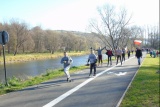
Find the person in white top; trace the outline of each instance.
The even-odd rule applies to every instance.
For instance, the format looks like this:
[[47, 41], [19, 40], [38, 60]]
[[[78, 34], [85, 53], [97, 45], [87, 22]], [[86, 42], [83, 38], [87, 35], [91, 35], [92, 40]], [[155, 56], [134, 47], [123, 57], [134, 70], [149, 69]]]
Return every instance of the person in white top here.
[[118, 47], [115, 52], [115, 53], [117, 57], [117, 59], [116, 66], [118, 63], [119, 58], [122, 66], [122, 58], [121, 60], [122, 53], [122, 49], [121, 51], [120, 47]]

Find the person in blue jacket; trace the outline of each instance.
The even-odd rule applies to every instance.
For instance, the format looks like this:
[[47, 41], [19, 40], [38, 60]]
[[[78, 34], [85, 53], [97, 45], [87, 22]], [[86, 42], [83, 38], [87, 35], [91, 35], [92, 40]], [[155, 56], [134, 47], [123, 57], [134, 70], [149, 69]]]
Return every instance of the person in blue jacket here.
[[71, 57], [69, 56], [68, 56], [67, 52], [64, 52], [64, 56], [61, 60], [61, 64], [65, 65], [64, 66], [64, 73], [66, 74], [67, 78], [67, 82], [71, 82], [73, 80], [71, 80], [69, 71], [71, 64], [73, 61]]
[[92, 73], [92, 69], [94, 69], [94, 73], [93, 76], [96, 76], [96, 70], [97, 56], [95, 54], [93, 49], [91, 49], [91, 53], [88, 58], [88, 64], [90, 61], [90, 72], [89, 77], [91, 77]]

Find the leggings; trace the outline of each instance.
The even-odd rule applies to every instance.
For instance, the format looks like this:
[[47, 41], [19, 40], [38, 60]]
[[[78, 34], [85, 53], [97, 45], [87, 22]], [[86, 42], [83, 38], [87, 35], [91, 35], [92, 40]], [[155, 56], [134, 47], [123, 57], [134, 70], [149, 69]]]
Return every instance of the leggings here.
[[101, 63], [99, 62], [103, 63], [102, 59], [102, 55], [98, 55], [98, 62]]
[[68, 66], [64, 68], [64, 73], [66, 74], [67, 78], [70, 78], [70, 76], [69, 72], [70, 66]]
[[122, 54], [122, 61], [125, 61], [125, 54]]
[[111, 57], [113, 56], [108, 55], [108, 66], [110, 61], [110, 65], [112, 65], [112, 62]]

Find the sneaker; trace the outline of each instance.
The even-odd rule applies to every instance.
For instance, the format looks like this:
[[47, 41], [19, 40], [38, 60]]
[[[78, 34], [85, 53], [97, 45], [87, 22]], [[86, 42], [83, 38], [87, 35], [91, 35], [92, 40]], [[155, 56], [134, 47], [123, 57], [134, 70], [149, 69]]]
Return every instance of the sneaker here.
[[67, 83], [69, 80], [69, 78], [67, 78]]
[[67, 82], [72, 82], [74, 80], [71, 79]]
[[67, 78], [67, 82], [68, 82], [72, 79], [69, 78]]
[[92, 75], [95, 76], [96, 76], [96, 74]]

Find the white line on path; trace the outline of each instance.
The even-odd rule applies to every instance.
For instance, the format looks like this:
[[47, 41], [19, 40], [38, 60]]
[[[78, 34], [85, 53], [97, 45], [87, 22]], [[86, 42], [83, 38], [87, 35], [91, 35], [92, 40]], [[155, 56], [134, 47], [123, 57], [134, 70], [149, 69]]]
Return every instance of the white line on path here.
[[[65, 93], [57, 98], [53, 100], [47, 104], [42, 107], [52, 107], [67, 97], [79, 89], [84, 86], [88, 83], [92, 81], [94, 79], [108, 71], [114, 68], [119, 65], [120, 65], [120, 63], [118, 64], [103, 71], [97, 74], [95, 77], [91, 78], [88, 79], [74, 88]], [[125, 60], [127, 61], [135, 57], [130, 57], [132, 58]]]

